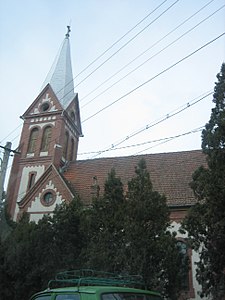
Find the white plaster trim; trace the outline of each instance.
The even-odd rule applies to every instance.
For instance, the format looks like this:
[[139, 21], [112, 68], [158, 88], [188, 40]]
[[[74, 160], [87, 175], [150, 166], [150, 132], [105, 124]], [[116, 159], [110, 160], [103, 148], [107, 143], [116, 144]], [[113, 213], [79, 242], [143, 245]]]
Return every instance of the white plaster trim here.
[[[195, 296], [196, 297], [187, 299], [188, 300], [210, 300], [207, 298], [201, 298], [198, 293], [201, 291], [201, 287], [197, 281], [196, 278], [196, 268], [197, 270], [196, 264], [199, 260], [199, 255], [197, 251], [192, 250], [192, 258], [191, 262], [192, 268], [192, 273], [193, 287], [195, 292]], [[179, 223], [175, 221], [174, 220], [171, 224], [171, 227], [173, 227], [168, 229], [172, 232], [175, 231], [177, 234], [176, 238], [184, 238], [184, 239], [188, 237], [188, 235], [187, 233], [183, 234], [179, 232], [180, 226], [181, 228], [181, 223]]]
[[50, 116], [47, 118], [48, 117], [44, 118], [43, 117], [32, 119], [31, 118], [30, 123], [35, 123], [42, 122], [44, 120], [56, 120], [56, 116]]
[[40, 156], [48, 156], [48, 151], [44, 152], [40, 152]]
[[[35, 182], [39, 179], [44, 172], [45, 170], [45, 166], [43, 165], [37, 165], [35, 166], [25, 166], [22, 171], [20, 182], [20, 184], [17, 197], [17, 202], [20, 202], [22, 198], [26, 195], [28, 182], [29, 180], [29, 173], [34, 172], [36, 172]], [[17, 203], [16, 206], [14, 217], [14, 221], [18, 220], [17, 219], [17, 215], [19, 211], [19, 207]]]
[[30, 221], [32, 221], [36, 223], [38, 223], [39, 220], [43, 218], [44, 215], [48, 215], [53, 216], [53, 215], [52, 211], [51, 213], [46, 213], [40, 214], [34, 213], [30, 213]]
[[57, 110], [54, 104], [50, 109], [49, 112], [53, 112], [58, 111], [58, 108]]
[[[36, 221], [36, 222], [43, 217], [43, 215], [47, 213], [47, 212], [52, 213], [57, 205], [60, 204], [66, 200], [62, 198], [62, 196], [57, 189], [51, 179], [37, 196], [35, 197], [34, 201], [32, 201], [31, 207], [28, 208], [28, 214], [29, 212], [32, 216], [32, 220]], [[56, 196], [56, 198], [52, 205], [48, 206], [44, 206], [41, 202], [41, 198], [45, 192], [46, 191], [52, 190], [55, 192]]]
[[56, 144], [55, 143], [54, 148], [58, 148], [56, 147], [61, 148], [62, 148], [62, 145], [58, 144]]
[[55, 126], [55, 121], [51, 122], [47, 122], [39, 124], [33, 124], [29, 126], [29, 130], [30, 129], [37, 126], [41, 128], [41, 129], [47, 125], [51, 125]]
[[50, 96], [49, 98], [49, 93], [46, 93], [44, 97], [42, 98], [34, 109], [33, 112], [30, 112], [30, 115], [41, 113], [43, 112], [40, 109], [41, 105], [46, 102], [48, 102], [50, 106], [50, 109], [47, 111], [57, 111], [57, 109], [56, 109], [54, 104], [53, 106], [53, 101], [52, 101]]

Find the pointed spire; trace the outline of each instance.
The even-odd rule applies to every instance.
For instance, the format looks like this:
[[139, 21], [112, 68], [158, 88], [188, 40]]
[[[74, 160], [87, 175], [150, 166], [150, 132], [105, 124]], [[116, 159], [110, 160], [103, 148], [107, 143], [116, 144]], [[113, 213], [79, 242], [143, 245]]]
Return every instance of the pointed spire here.
[[51, 86], [61, 104], [64, 109], [67, 107], [74, 97], [74, 87], [72, 69], [70, 50], [70, 43], [69, 39], [70, 35], [70, 26], [67, 26], [67, 32], [63, 41], [62, 45], [58, 54], [45, 80], [43, 86], [44, 87], [49, 83]]

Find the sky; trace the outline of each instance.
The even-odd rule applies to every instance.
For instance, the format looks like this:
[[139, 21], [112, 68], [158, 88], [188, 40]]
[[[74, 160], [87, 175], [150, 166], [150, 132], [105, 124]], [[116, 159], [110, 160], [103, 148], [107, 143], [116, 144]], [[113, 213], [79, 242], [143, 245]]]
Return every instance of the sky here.
[[171, 152], [201, 149], [201, 131], [210, 118], [211, 110], [214, 106], [212, 93], [216, 82], [216, 75], [225, 59], [225, 19], [225, 0], [92, 0], [69, 0], [65, 1], [55, 0], [0, 0], [0, 74], [1, 90], [0, 146], [8, 141], [12, 142], [12, 149], [17, 148], [23, 123], [20, 117], [40, 93], [42, 85], [58, 52], [67, 31], [66, 25], [71, 25], [70, 41], [75, 90], [79, 96], [83, 136], [79, 140], [78, 160], [114, 156], [123, 156], [150, 153]]

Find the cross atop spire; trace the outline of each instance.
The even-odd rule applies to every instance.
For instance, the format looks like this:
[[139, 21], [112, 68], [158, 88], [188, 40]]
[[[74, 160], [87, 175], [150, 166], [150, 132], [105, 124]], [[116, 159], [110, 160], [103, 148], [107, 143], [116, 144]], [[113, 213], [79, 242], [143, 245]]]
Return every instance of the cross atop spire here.
[[54, 91], [59, 101], [64, 109], [67, 107], [74, 97], [74, 87], [72, 69], [70, 50], [70, 43], [69, 39], [71, 28], [70, 30], [70, 26], [67, 26], [67, 32], [64, 39], [63, 43], [59, 52], [43, 84], [43, 88], [49, 83]]
[[71, 31], [70, 26], [67, 26], [67, 32], [65, 36], [67, 37], [65, 38], [69, 38], [70, 36], [70, 34], [69, 34]]

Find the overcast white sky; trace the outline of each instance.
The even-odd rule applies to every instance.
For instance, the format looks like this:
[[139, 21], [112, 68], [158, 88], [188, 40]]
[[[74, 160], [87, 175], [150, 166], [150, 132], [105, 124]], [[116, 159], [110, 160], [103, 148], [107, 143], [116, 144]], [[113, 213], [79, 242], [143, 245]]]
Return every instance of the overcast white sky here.
[[[78, 160], [95, 157], [132, 155], [139, 153], [170, 152], [197, 149], [201, 149], [201, 132], [189, 134], [159, 145], [159, 142], [149, 143], [152, 141], [183, 134], [205, 125], [209, 119], [212, 106], [212, 96], [207, 97], [172, 117], [172, 112], [179, 111], [213, 90], [216, 77], [225, 58], [225, 39], [224, 35], [170, 69], [176, 63], [225, 32], [225, 13], [225, 0], [178, 0], [73, 0], [69, 1], [51, 0], [0, 0], [0, 70], [1, 94], [0, 141], [2, 146], [8, 141], [12, 141], [14, 150], [18, 145], [23, 121], [19, 118], [38, 95], [44, 80], [52, 64], [66, 33], [66, 26], [71, 23], [71, 35], [70, 39], [73, 70], [75, 81], [75, 91], [79, 94], [83, 136], [80, 140]], [[83, 70], [100, 55], [148, 15], [150, 15], [85, 71], [78, 75]], [[90, 154], [82, 155], [82, 153], [109, 149], [113, 144], [114, 150], [103, 152], [97, 156]], [[100, 87], [96, 88], [128, 63], [130, 64]], [[154, 126], [154, 124], [168, 115], [168, 119]], [[120, 79], [136, 68], [138, 69], [122, 80]], [[147, 51], [132, 63], [129, 63], [145, 51]], [[115, 101], [117, 102], [106, 109], [104, 108]], [[138, 130], [143, 131], [131, 137]], [[102, 64], [98, 71], [92, 72]], [[168, 71], [158, 75], [169, 67]], [[144, 130], [148, 124], [150, 129]], [[127, 147], [145, 143], [144, 145]], [[115, 151], [118, 146], [123, 148]], [[107, 63], [103, 63], [111, 56]], [[90, 96], [84, 97], [91, 92]]]

